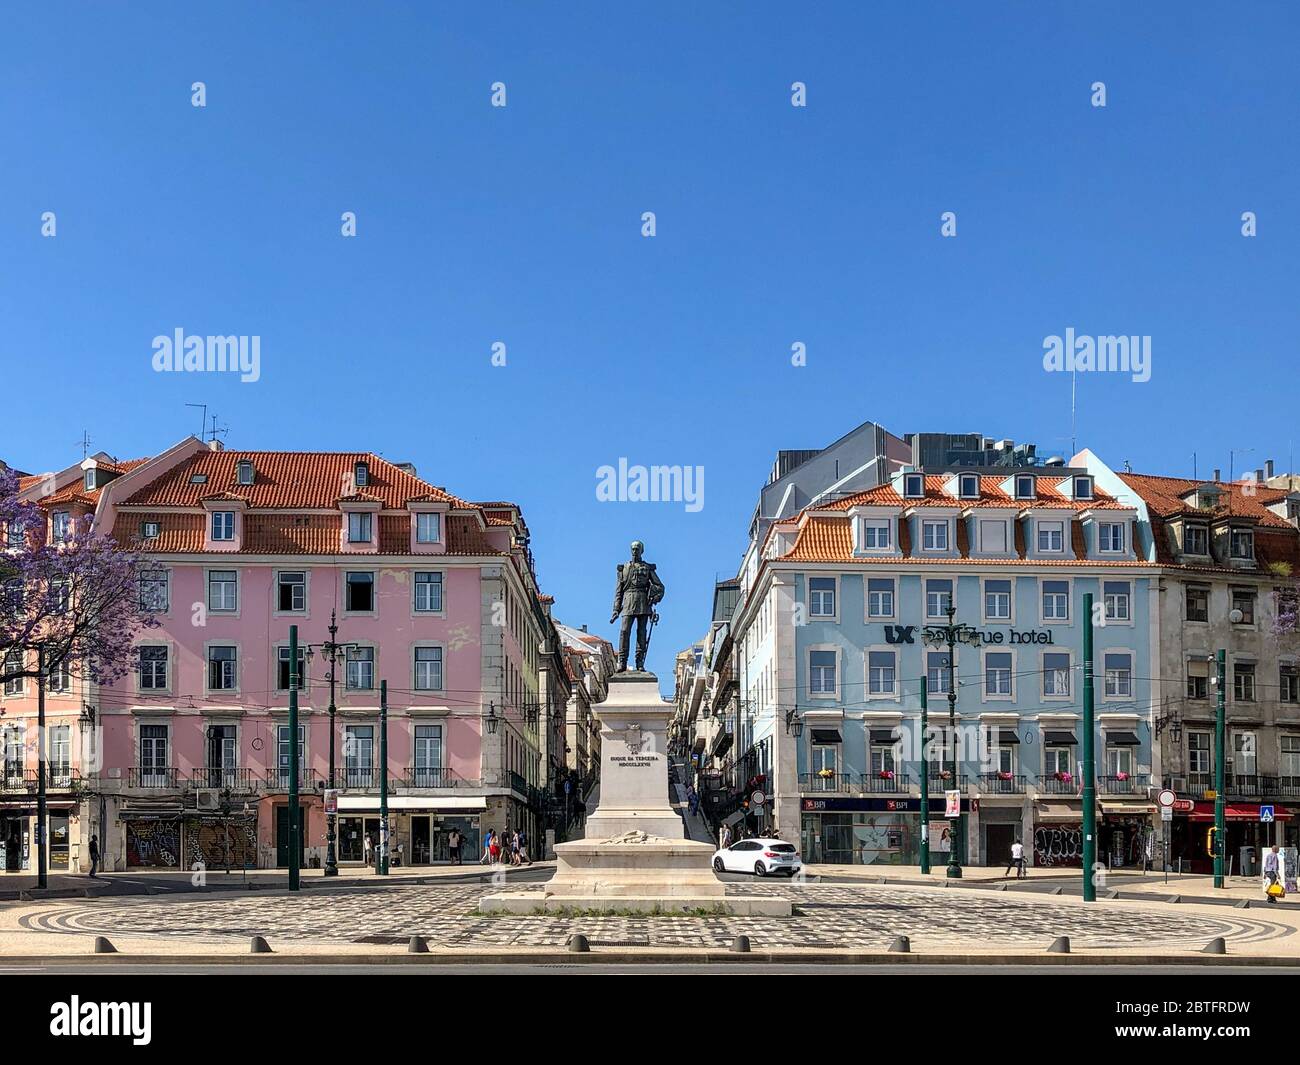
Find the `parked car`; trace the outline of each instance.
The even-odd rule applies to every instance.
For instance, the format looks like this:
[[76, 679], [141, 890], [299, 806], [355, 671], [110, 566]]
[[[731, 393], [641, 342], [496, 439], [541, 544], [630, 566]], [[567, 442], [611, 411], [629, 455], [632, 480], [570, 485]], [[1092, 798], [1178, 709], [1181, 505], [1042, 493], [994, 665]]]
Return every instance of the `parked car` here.
[[801, 861], [795, 845], [783, 840], [771, 838], [752, 838], [738, 841], [728, 848], [719, 849], [714, 854], [712, 864], [715, 872], [751, 872], [760, 877], [780, 873], [791, 877], [801, 869]]

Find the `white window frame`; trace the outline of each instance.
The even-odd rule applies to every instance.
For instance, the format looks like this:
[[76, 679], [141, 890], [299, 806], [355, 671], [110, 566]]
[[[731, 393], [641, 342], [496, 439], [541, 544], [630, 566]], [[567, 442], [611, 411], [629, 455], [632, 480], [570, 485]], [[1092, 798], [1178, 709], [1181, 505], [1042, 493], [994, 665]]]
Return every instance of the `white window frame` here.
[[[868, 646], [865, 650], [865, 662], [868, 700], [897, 700], [899, 693], [898, 673], [899, 669], [899, 656], [897, 647], [885, 645]], [[891, 681], [889, 689], [873, 690], [874, 679], [871, 658], [872, 654], [887, 654], [891, 656], [892, 664], [889, 668]], [[878, 667], [882, 670], [886, 667]]]
[[[1072, 653], [1068, 650], [1057, 649], [1040, 651], [1039, 674], [1039, 688], [1042, 700], [1047, 701], [1070, 702], [1073, 697], [1073, 677], [1074, 665]], [[1049, 694], [1047, 690], [1047, 674], [1046, 659], [1049, 655], [1066, 657], [1067, 663], [1064, 673], [1066, 690], [1064, 694], [1057, 693]], [[1054, 667], [1055, 672], [1060, 673], [1060, 667]], [[1055, 689], [1055, 679], [1052, 687]]]
[[[860, 531], [861, 535], [860, 548], [863, 552], [892, 552], [894, 543], [893, 528], [893, 520], [889, 518], [869, 517], [862, 517], [860, 521]], [[867, 544], [867, 530], [882, 531], [886, 542], [882, 545], [878, 544]]]
[[[1103, 700], [1108, 701], [1131, 702], [1134, 698], [1134, 682], [1135, 656], [1132, 651], [1121, 648], [1108, 648], [1101, 653], [1103, 680]], [[1127, 669], [1112, 670], [1107, 663], [1111, 657], [1127, 659]], [[1127, 690], [1122, 689], [1126, 682]]]
[[[867, 622], [896, 620], [898, 613], [898, 596], [897, 577], [882, 577], [865, 574], [864, 578], [866, 618]], [[889, 582], [889, 604], [892, 610], [887, 614], [872, 614], [872, 596], [871, 581]], [[882, 589], [873, 594], [884, 594]]]
[[[1107, 555], [1126, 554], [1128, 549], [1127, 545], [1126, 522], [1103, 521], [1098, 523], [1097, 544], [1098, 553]], [[1112, 535], [1116, 535], [1116, 529], [1119, 542], [1118, 546], [1107, 545], [1107, 533], [1109, 529]]]
[[[1254, 529], [1229, 528], [1229, 557], [1236, 560], [1251, 561], [1255, 560], [1254, 539]], [[1238, 553], [1237, 548], [1239, 536], [1249, 548], [1248, 553]]]
[[[999, 624], [1014, 624], [1015, 618], [1015, 602], [1016, 580], [1014, 576], [1006, 577], [981, 577], [981, 616], [984, 623]], [[1008, 612], [1006, 616], [993, 615], [988, 613], [988, 600], [989, 592], [988, 585], [994, 582], [1004, 582], [1009, 586], [1006, 592]], [[994, 592], [995, 595], [1005, 594], [1000, 592]]]
[[[958, 497], [964, 499], [978, 499], [980, 495], [980, 487], [979, 476], [976, 474], [968, 474], [964, 473], [959, 475], [958, 480]], [[974, 491], [967, 491], [967, 483], [973, 483], [974, 487]]]
[[[1007, 520], [1003, 518], [989, 518], [977, 517], [976, 526], [978, 549], [981, 554], [1007, 555], [1011, 550], [1012, 540]], [[1002, 547], [994, 548], [987, 545], [985, 539], [985, 526], [999, 526], [1001, 530], [1001, 537]]]
[[[1068, 625], [1072, 622], [1071, 610], [1073, 590], [1069, 577], [1039, 577], [1039, 596], [1040, 620], [1043, 625]], [[1064, 616], [1056, 614], [1049, 616], [1047, 609], [1048, 601], [1047, 585], [1050, 584], [1065, 584], [1065, 591], [1063, 597], [1065, 612]], [[1052, 592], [1053, 600], [1063, 595], [1059, 592]]]
[[[237, 694], [240, 690], [240, 674], [241, 656], [239, 652], [239, 646], [237, 642], [226, 640], [214, 640], [204, 644], [204, 686], [206, 692], [217, 692], [229, 694]], [[230, 671], [232, 675], [232, 685], [227, 687], [211, 687], [213, 661], [212, 652], [218, 648], [223, 649], [230, 648], [234, 649], [234, 658], [230, 663]]]
[[[925, 552], [938, 553], [949, 553], [951, 549], [951, 522], [947, 519], [921, 518], [921, 550]], [[936, 534], [935, 541], [941, 539], [942, 543], [930, 544], [932, 530]], [[942, 530], [942, 537], [937, 535]]]
[[[442, 513], [436, 512], [416, 512], [416, 543], [421, 544], [432, 544], [441, 542], [442, 522]], [[427, 535], [428, 531], [424, 526], [427, 521], [433, 524], [432, 536]]]
[[1095, 489], [1094, 480], [1091, 475], [1075, 475], [1073, 482], [1073, 498], [1077, 500], [1091, 500], [1095, 498]]
[[[445, 690], [446, 680], [446, 651], [442, 644], [434, 643], [422, 643], [415, 645], [412, 649], [412, 680], [413, 690], [423, 692], [440, 692]], [[421, 665], [431, 666], [432, 662], [423, 661], [420, 657], [420, 652], [433, 651], [438, 652], [437, 665], [437, 676], [438, 684], [434, 686], [425, 686], [420, 683]]]
[[[903, 498], [924, 498], [924, 475], [917, 473], [905, 473], [903, 476]], [[917, 486], [917, 491], [912, 491], [913, 485]]]
[[[421, 616], [440, 616], [445, 614], [446, 592], [446, 581], [445, 572], [441, 570], [433, 570], [421, 569], [412, 572], [412, 613]], [[438, 602], [436, 607], [420, 605], [421, 590], [436, 587], [438, 591]], [[421, 581], [421, 576], [438, 576], [437, 582], [425, 580]]]
[[[1016, 653], [1013, 649], [1002, 647], [987, 647], [982, 649], [981, 693], [983, 702], [1014, 702], [1016, 698]], [[990, 655], [1006, 655], [1010, 660], [1006, 679], [1008, 691], [990, 693], [988, 689], [989, 672], [988, 659]]]
[[[1019, 500], [1036, 499], [1036, 479], [1034, 475], [1018, 474], [1014, 476], [1014, 498]], [[1029, 488], [1028, 492], [1024, 491], [1024, 486], [1027, 481]]]
[[374, 542], [374, 515], [369, 511], [348, 511], [347, 516], [347, 530], [348, 544], [370, 544]]
[[949, 605], [956, 606], [956, 599], [957, 581], [955, 577], [945, 578], [925, 577], [922, 584], [923, 598], [923, 616], [925, 620], [947, 620], [946, 611], [934, 615], [930, 610], [930, 584], [945, 581], [949, 584]]
[[[204, 570], [205, 592], [208, 614], [218, 614], [224, 617], [235, 617], [239, 616], [242, 597], [241, 580], [241, 572], [238, 568], [232, 569], [225, 567], [211, 567]], [[218, 606], [213, 603], [213, 579], [212, 575], [218, 573], [234, 573], [234, 582], [221, 581], [221, 585], [233, 584], [234, 592], [234, 602], [232, 606]]]
[[[1065, 554], [1066, 536], [1066, 522], [1062, 519], [1036, 519], [1034, 523], [1035, 534], [1034, 538], [1035, 550], [1036, 554], [1055, 555], [1061, 555]], [[1043, 547], [1043, 538], [1044, 532], [1050, 534], [1054, 532], [1060, 537], [1060, 547]]]
[[[837, 621], [839, 617], [839, 602], [840, 584], [838, 576], [818, 573], [810, 573], [806, 575], [807, 585], [806, 591], [807, 599], [808, 618], [823, 621]], [[820, 612], [815, 609], [815, 605], [824, 605], [820, 598], [827, 594], [826, 589], [820, 589], [815, 594], [811, 585], [814, 580], [824, 581], [828, 580], [832, 582], [832, 586], [829, 591], [832, 609], [828, 612]]]
[[[299, 569], [276, 569], [274, 576], [274, 584], [275, 606], [273, 612], [274, 616], [302, 615], [307, 613], [310, 600], [309, 592], [310, 570], [306, 567]], [[288, 587], [294, 590], [301, 589], [302, 606], [292, 605], [296, 597], [291, 590], [291, 605], [288, 609], [281, 605], [281, 587]], [[302, 578], [301, 582], [284, 582], [283, 577], [291, 574], [301, 574]]]
[[[345, 653], [344, 686], [344, 691], [367, 692], [375, 690], [375, 676], [377, 669], [377, 650], [374, 644], [359, 643], [355, 648], [351, 648]], [[368, 686], [357, 686], [352, 684], [353, 673], [352, 668], [355, 662], [358, 666], [358, 674], [365, 673], [360, 667], [368, 665], [369, 669], [368, 677], [370, 682]], [[359, 657], [364, 652], [368, 652], [368, 658]]]
[[[1103, 608], [1103, 616], [1107, 625], [1122, 625], [1131, 626], [1135, 624], [1133, 618], [1133, 582], [1129, 580], [1110, 580], [1103, 577], [1101, 581]], [[1125, 609], [1124, 617], [1112, 612], [1112, 599], [1116, 605], [1120, 600], [1121, 595], [1123, 600]], [[1107, 592], [1107, 585], [1124, 585], [1123, 593]]]
[[[1184, 526], [1184, 553], [1193, 555], [1197, 557], [1210, 557], [1210, 542], [1209, 529], [1207, 525], [1193, 523]], [[1194, 550], [1191, 545], [1191, 537], [1193, 533], [1199, 534], [1202, 550]]]
[[213, 510], [210, 516], [210, 533], [212, 542], [233, 542], [235, 538], [235, 511], [217, 511]]
[[[378, 582], [379, 574], [374, 570], [366, 569], [344, 570], [343, 590], [343, 601], [342, 605], [345, 616], [373, 616], [377, 614], [378, 608]], [[348, 606], [348, 576], [366, 574], [370, 575], [371, 596], [372, 600], [371, 605], [368, 609], [353, 609]]]
[[[827, 644], [809, 645], [806, 651], [805, 661], [807, 672], [807, 686], [808, 698], [822, 700], [839, 700], [842, 686], [842, 655], [838, 646]], [[814, 652], [826, 652], [834, 655], [834, 689], [830, 691], [814, 691], [812, 656]]]
[[[138, 693], [159, 694], [171, 693], [174, 669], [170, 645], [164, 641], [145, 641], [136, 646], [135, 688]], [[145, 686], [144, 679], [143, 659], [140, 653], [145, 650], [163, 651], [165, 655], [162, 668], [164, 684]]]

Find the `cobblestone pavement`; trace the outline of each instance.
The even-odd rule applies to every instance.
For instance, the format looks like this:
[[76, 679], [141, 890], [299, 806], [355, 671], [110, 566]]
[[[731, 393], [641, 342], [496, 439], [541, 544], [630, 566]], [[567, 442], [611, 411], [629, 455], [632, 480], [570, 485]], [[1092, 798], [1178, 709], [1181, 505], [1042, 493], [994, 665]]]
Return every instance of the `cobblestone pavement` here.
[[210, 943], [256, 934], [303, 943], [390, 943], [421, 934], [434, 946], [460, 949], [562, 946], [574, 931], [586, 934], [594, 945], [708, 948], [727, 946], [736, 934], [747, 934], [756, 948], [882, 949], [893, 935], [908, 934], [916, 945], [977, 948], [1044, 946], [1055, 935], [1069, 935], [1077, 947], [1195, 949], [1217, 935], [1242, 944], [1290, 936], [1291, 928], [1263, 920], [1100, 903], [1090, 906], [988, 893], [859, 885], [729, 885], [730, 895], [774, 894], [790, 896], [798, 908], [794, 917], [481, 916], [474, 911], [479, 898], [495, 889], [485, 885], [412, 885], [334, 893], [251, 897], [157, 897], [66, 903], [23, 915], [19, 927], [49, 932], [171, 938]]

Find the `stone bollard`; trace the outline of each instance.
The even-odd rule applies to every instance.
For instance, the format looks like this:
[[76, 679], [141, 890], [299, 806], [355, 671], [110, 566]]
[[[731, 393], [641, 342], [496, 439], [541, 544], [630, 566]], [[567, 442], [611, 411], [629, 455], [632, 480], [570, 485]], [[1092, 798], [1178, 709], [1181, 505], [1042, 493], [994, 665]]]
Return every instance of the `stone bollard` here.
[[429, 953], [427, 941], [423, 936], [414, 935], [410, 937], [408, 944], [407, 952], [412, 954], [421, 953]]
[[258, 934], [250, 938], [249, 953], [257, 954], [272, 953], [273, 952], [266, 939]]
[[1215, 937], [1202, 949], [1202, 953], [1213, 955], [1225, 955], [1227, 954], [1225, 937]]
[[733, 939], [730, 950], [736, 953], [749, 953], [751, 950], [751, 945], [749, 937], [745, 935], [738, 935]]
[[892, 938], [887, 948], [887, 952], [894, 953], [910, 953], [910, 940], [908, 936], [900, 935]]
[[567, 941], [567, 948], [569, 952], [582, 953], [586, 953], [590, 952], [590, 945], [586, 936], [581, 934], [572, 934]]
[[1068, 954], [1071, 952], [1069, 936], [1059, 936], [1053, 940], [1052, 944], [1047, 948], [1047, 952], [1052, 953]]
[[105, 954], [118, 953], [117, 949], [107, 937], [101, 936], [95, 936], [93, 952], [97, 954]]

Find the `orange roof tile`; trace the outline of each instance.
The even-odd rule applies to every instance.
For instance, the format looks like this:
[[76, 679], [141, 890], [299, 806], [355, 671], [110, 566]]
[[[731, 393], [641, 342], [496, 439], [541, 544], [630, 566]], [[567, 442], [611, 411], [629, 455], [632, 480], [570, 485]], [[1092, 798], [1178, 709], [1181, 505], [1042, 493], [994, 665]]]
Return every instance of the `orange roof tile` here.
[[[1235, 516], [1256, 520], [1260, 525], [1281, 529], [1293, 528], [1288, 522], [1268, 509], [1268, 504], [1277, 502], [1288, 494], [1287, 490], [1242, 482], [1211, 481], [1138, 474], [1119, 474], [1120, 478], [1140, 496], [1154, 514], [1163, 518], [1181, 515], [1199, 515], [1203, 517]], [[1213, 510], [1206, 510], [1185, 502], [1181, 497], [1207, 483], [1216, 484], [1228, 502]]]
[[1021, 508], [1038, 504], [1082, 510], [1125, 508], [1123, 504], [1098, 488], [1094, 488], [1095, 498], [1088, 500], [1074, 500], [1057, 486], [1070, 478], [1042, 472], [1035, 474], [1037, 495], [1034, 500], [1016, 499], [1002, 489], [1001, 484], [1013, 475], [1010, 471], [1004, 475], [980, 475], [979, 498], [962, 500], [943, 491], [948, 475], [928, 474], [923, 477], [924, 496], [919, 498], [905, 498], [890, 484], [807, 508], [814, 511], [845, 511], [857, 506], [940, 507], [980, 507]]

